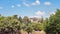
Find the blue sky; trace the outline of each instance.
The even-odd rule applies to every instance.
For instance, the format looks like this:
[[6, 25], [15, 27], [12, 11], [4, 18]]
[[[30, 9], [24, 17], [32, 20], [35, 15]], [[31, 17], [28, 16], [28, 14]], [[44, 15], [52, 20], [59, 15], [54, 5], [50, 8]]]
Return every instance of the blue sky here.
[[55, 12], [57, 8], [60, 9], [60, 0], [0, 0], [0, 14], [4, 15], [5, 16], [11, 16], [15, 14], [19, 15], [17, 16], [21, 16], [24, 17], [22, 16], [35, 17], [39, 17], [43, 16], [44, 18], [49, 17], [50, 14], [55, 14]]

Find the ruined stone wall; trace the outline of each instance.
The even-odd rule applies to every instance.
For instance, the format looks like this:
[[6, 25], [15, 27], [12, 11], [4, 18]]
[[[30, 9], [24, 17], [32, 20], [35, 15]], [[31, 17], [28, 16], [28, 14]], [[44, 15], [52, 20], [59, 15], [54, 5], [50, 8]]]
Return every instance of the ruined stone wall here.
[[[47, 34], [43, 31], [43, 30], [41, 31], [34, 31], [29, 34]], [[28, 34], [26, 31], [22, 31], [21, 34]]]

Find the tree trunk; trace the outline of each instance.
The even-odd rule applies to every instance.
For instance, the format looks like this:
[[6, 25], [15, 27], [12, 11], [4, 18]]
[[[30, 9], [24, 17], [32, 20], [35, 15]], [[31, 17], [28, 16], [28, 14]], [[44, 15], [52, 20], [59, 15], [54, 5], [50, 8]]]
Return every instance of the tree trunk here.
[[17, 33], [20, 34], [21, 34], [21, 30], [18, 30]]
[[57, 33], [60, 34], [60, 32]]
[[33, 34], [30, 32], [28, 32], [28, 34]]
[[29, 32], [27, 33], [29, 34]]

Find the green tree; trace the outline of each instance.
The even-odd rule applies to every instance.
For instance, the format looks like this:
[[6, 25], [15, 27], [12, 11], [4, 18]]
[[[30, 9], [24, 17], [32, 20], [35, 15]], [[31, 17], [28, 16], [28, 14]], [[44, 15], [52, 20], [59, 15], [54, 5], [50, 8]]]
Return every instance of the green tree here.
[[28, 25], [26, 25], [25, 31], [29, 32], [28, 33], [28, 34], [32, 32], [33, 30], [33, 28], [32, 23], [28, 23]]
[[23, 21], [25, 23], [29, 23], [30, 22], [28, 17], [26, 16], [24, 16]]
[[14, 15], [12, 16], [14, 19], [18, 19], [18, 15]]
[[45, 30], [47, 34], [60, 34], [60, 10], [58, 8], [57, 11], [55, 15], [52, 15], [50, 16], [48, 24], [46, 24], [46, 30]]
[[34, 23], [33, 27], [35, 31], [41, 31], [41, 26], [40, 28], [41, 24], [39, 23]]
[[43, 15], [40, 21], [40, 23], [43, 23]]
[[0, 31], [7, 32], [11, 32], [15, 31], [20, 30], [20, 23], [17, 17], [16, 18], [10, 17], [3, 17], [5, 18], [1, 17], [0, 18]]
[[19, 21], [22, 23], [23, 22], [21, 17], [19, 17]]

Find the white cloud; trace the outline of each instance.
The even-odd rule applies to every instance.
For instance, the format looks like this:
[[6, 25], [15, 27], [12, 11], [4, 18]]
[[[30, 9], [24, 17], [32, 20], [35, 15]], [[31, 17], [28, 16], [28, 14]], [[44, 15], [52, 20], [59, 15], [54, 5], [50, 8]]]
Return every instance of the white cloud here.
[[55, 12], [50, 12], [50, 15], [53, 14], [55, 15]]
[[24, 5], [28, 7], [31, 6], [27, 3], [23, 2]]
[[17, 4], [17, 7], [21, 7], [21, 5], [19, 4]]
[[3, 9], [2, 5], [1, 7], [0, 5], [0, 9]]
[[36, 1], [31, 4], [33, 5], [40, 5], [40, 1], [38, 0], [36, 0]]
[[32, 3], [32, 5], [36, 5], [36, 3]]
[[36, 0], [36, 1], [30, 4], [25, 2], [23, 2], [24, 5], [28, 7], [34, 5], [38, 5], [36, 6], [40, 5], [40, 1], [38, 0]]
[[11, 8], [14, 8], [16, 6], [12, 5]]
[[36, 0], [36, 4], [39, 5], [40, 5], [40, 1], [38, 0]]
[[30, 18], [37, 17], [35, 18], [40, 18], [42, 16], [38, 16], [37, 15], [33, 16], [30, 16]]
[[51, 5], [51, 2], [44, 2], [44, 5]]
[[42, 11], [38, 11], [34, 13], [37, 15], [44, 15], [46, 13]]

